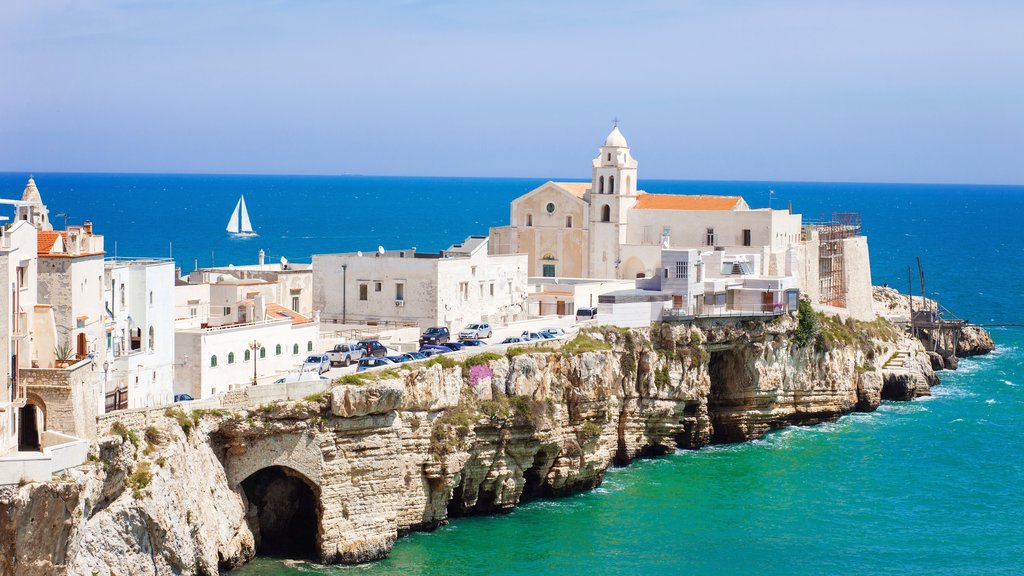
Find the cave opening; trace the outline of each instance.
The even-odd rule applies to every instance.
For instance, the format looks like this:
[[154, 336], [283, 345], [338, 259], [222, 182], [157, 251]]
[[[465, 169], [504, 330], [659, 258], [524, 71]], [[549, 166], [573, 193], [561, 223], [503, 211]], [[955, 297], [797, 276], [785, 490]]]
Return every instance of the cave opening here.
[[258, 471], [242, 481], [241, 485], [249, 504], [247, 519], [255, 540], [257, 554], [263, 556], [315, 560], [319, 558], [319, 528], [321, 512], [317, 487], [300, 473], [284, 466], [272, 466]]
[[715, 444], [741, 442], [747, 439], [743, 429], [739, 427], [738, 411], [747, 400], [746, 393], [750, 388], [750, 378], [747, 374], [742, 354], [732, 348], [719, 351], [711, 352], [708, 368], [710, 381], [710, 388], [707, 403], [708, 413], [712, 426], [711, 442]]
[[525, 500], [545, 496], [550, 496], [547, 490], [544, 482], [551, 467], [552, 459], [545, 450], [540, 450], [536, 454], [530, 468], [524, 471], [524, 488], [521, 496], [521, 500]]

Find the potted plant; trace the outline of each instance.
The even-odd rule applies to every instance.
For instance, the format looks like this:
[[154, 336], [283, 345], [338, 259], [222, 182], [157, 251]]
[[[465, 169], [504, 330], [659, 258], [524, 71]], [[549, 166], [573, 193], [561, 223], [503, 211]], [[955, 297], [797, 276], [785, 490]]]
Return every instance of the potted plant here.
[[56, 368], [67, 368], [75, 356], [74, 352], [70, 344], [65, 343], [57, 346], [54, 348], [55, 364]]

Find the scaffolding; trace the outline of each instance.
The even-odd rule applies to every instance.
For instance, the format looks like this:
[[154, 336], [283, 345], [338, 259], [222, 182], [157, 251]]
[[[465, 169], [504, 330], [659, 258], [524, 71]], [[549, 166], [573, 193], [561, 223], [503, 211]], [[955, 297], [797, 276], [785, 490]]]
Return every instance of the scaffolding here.
[[815, 224], [819, 237], [819, 275], [820, 303], [841, 308], [846, 308], [845, 263], [844, 240], [861, 235], [861, 212], [834, 212], [830, 221]]

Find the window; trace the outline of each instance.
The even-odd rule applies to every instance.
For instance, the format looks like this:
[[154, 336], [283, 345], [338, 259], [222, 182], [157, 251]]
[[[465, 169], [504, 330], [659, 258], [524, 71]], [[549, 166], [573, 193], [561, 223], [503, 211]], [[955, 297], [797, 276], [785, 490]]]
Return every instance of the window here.
[[312, 351], [313, 349], [313, 343], [312, 341], [308, 341], [307, 344], [307, 351]]
[[675, 278], [680, 279], [688, 279], [688, 263], [684, 261], [677, 261], [675, 264]]
[[607, 161], [610, 162], [611, 160], [611, 153], [608, 153], [607, 156]]
[[527, 214], [526, 219], [526, 226], [532, 226], [533, 224], [532, 214]]
[[20, 290], [26, 287], [26, 267], [22, 266], [17, 266], [17, 285]]
[[706, 246], [712, 246], [716, 245], [716, 237], [714, 228], [706, 228]]
[[605, 204], [602, 209], [602, 213], [601, 222], [610, 222], [610, 205]]
[[572, 228], [573, 222], [572, 216], [570, 215], [566, 217], [566, 228]]
[[609, 183], [608, 190], [609, 194], [615, 194], [615, 180], [614, 175], [610, 175], [612, 176], [609, 176]]
[[555, 268], [555, 264], [544, 264], [542, 273], [543, 277], [556, 277]]
[[154, 299], [153, 298], [153, 291], [149, 291], [149, 305], [152, 306], [153, 304]]
[[364, 301], [368, 300], [368, 284], [359, 284], [359, 300]]
[[553, 214], [556, 208], [554, 203], [549, 202], [546, 206], [545, 208], [548, 214]]
[[382, 290], [382, 282], [378, 281], [374, 282], [374, 291], [377, 292], [381, 292]]
[[275, 355], [279, 355], [278, 356], [282, 354], [282, 346], [279, 344], [277, 344], [275, 350]]
[[298, 296], [292, 296], [292, 310], [297, 311], [299, 311], [300, 305], [300, 297]]
[[230, 316], [231, 314], [231, 307], [223, 307], [222, 314], [224, 316]]
[[395, 292], [395, 296], [396, 300], [404, 300], [404, 283], [396, 283]]
[[297, 355], [299, 352], [299, 346], [297, 343], [293, 345], [292, 353], [293, 355]]
[[244, 356], [244, 361], [248, 362], [251, 358], [251, 353], [249, 349], [244, 350], [243, 358]]
[[265, 347], [261, 347], [259, 351], [259, 356], [261, 359], [266, 357], [266, 349]]
[[120, 301], [122, 306], [126, 306], [126, 292], [125, 285], [121, 283], [120, 288]]
[[217, 357], [216, 355], [212, 355], [211, 357], [210, 364], [211, 367], [216, 367], [217, 365]]
[[229, 352], [227, 359], [227, 363], [229, 364], [233, 364], [235, 360], [235, 356], [233, 352]]
[[742, 246], [751, 246], [751, 229], [743, 229], [742, 234], [743, 239], [742, 240]]
[[495, 292], [494, 291], [494, 285], [493, 281], [490, 285], [489, 289], [490, 291], [490, 296], [492, 296], [493, 297]]
[[149, 345], [149, 349], [152, 350], [155, 348], [155, 336], [154, 327], [151, 326], [148, 331]]
[[601, 176], [598, 183], [598, 194], [603, 194], [604, 192], [604, 178], [605, 177]]

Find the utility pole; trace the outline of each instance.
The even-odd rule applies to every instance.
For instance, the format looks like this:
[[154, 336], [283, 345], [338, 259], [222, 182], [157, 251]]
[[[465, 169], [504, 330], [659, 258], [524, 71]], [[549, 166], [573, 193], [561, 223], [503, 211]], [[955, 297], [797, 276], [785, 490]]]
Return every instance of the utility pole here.
[[347, 264], [342, 264], [343, 276], [343, 284], [342, 288], [343, 296], [343, 324], [347, 324]]

